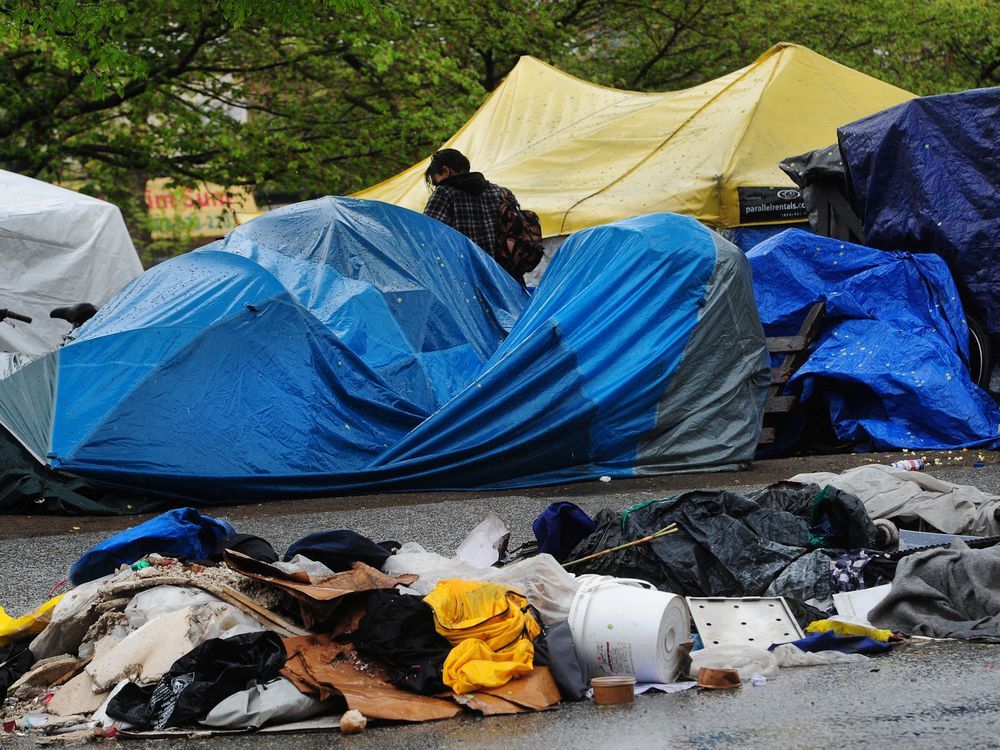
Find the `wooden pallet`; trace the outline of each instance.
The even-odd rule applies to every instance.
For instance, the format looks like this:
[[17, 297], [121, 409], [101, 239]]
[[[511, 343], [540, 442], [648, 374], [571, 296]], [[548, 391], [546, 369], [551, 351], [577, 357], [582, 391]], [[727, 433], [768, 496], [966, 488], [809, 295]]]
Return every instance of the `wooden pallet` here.
[[798, 402], [798, 396], [782, 394], [784, 386], [809, 355], [809, 347], [819, 334], [825, 313], [825, 302], [821, 301], [816, 303], [810, 308], [797, 335], [780, 337], [768, 337], [766, 341], [769, 354], [785, 354], [778, 367], [771, 367], [771, 384], [768, 391], [764, 417], [764, 424], [758, 442], [759, 446], [776, 442], [778, 431], [782, 424]]

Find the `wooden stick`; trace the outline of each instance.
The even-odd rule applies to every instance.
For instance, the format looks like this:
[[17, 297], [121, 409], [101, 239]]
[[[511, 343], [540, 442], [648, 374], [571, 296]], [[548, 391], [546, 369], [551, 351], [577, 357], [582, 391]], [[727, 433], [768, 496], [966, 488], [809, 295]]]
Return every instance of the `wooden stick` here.
[[652, 534], [639, 539], [597, 552], [575, 560], [563, 563], [564, 568], [586, 561], [634, 546], [677, 532], [678, 530], [676, 523], [672, 523], [666, 527]]

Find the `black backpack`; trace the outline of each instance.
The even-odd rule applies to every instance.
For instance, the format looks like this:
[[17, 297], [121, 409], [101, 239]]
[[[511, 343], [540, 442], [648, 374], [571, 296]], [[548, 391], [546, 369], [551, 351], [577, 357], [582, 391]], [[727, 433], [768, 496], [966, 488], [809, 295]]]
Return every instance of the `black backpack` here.
[[540, 222], [536, 213], [521, 209], [513, 193], [502, 187], [498, 218], [497, 246], [492, 257], [516, 280], [524, 286], [523, 275], [535, 269], [541, 259], [543, 254], [542, 236]]

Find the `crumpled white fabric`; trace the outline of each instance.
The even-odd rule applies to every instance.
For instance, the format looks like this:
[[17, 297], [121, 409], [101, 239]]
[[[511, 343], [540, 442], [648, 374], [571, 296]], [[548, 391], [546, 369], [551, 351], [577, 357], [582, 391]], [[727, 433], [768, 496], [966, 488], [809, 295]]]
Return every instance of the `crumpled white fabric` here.
[[187, 607], [211, 603], [222, 603], [219, 599], [201, 589], [169, 585], [161, 585], [137, 593], [126, 606], [124, 610], [130, 630], [134, 631], [162, 615]]
[[824, 472], [798, 474], [789, 481], [830, 485], [854, 495], [861, 499], [872, 518], [897, 518], [909, 521], [922, 520], [944, 533], [986, 536], [1000, 535], [1000, 524], [994, 514], [1000, 506], [1000, 497], [985, 493], [975, 487], [955, 484], [941, 480], [923, 472], [898, 470], [888, 466], [873, 464], [847, 470], [840, 474]]
[[481, 568], [427, 551], [417, 543], [408, 542], [394, 555], [390, 556], [382, 568], [388, 575], [417, 574], [419, 579], [409, 586], [410, 590], [422, 596], [428, 594], [440, 580], [455, 579], [501, 583], [522, 592], [538, 611], [544, 621], [550, 623], [567, 619], [573, 599], [580, 586], [578, 578], [564, 569], [551, 555], [543, 554], [521, 560], [499, 568]]
[[869, 661], [869, 657], [862, 654], [847, 654], [831, 650], [819, 652], [804, 652], [792, 643], [786, 643], [775, 647], [772, 652], [776, 659], [779, 667], [816, 666], [843, 663], [861, 663]]
[[317, 580], [329, 577], [335, 575], [334, 571], [321, 562], [312, 560], [302, 555], [296, 554], [290, 561], [279, 561], [272, 563], [272, 566], [288, 574], [304, 573], [308, 576], [310, 580]]

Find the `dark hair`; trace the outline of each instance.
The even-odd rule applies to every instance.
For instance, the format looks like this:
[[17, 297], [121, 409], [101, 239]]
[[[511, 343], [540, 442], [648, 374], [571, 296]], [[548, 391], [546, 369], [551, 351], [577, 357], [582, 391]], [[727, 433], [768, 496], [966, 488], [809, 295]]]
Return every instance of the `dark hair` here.
[[470, 171], [470, 162], [461, 152], [455, 149], [447, 148], [436, 152], [431, 156], [431, 161], [424, 174], [425, 181], [432, 186], [432, 176], [439, 174], [446, 166], [457, 174], [465, 173]]

